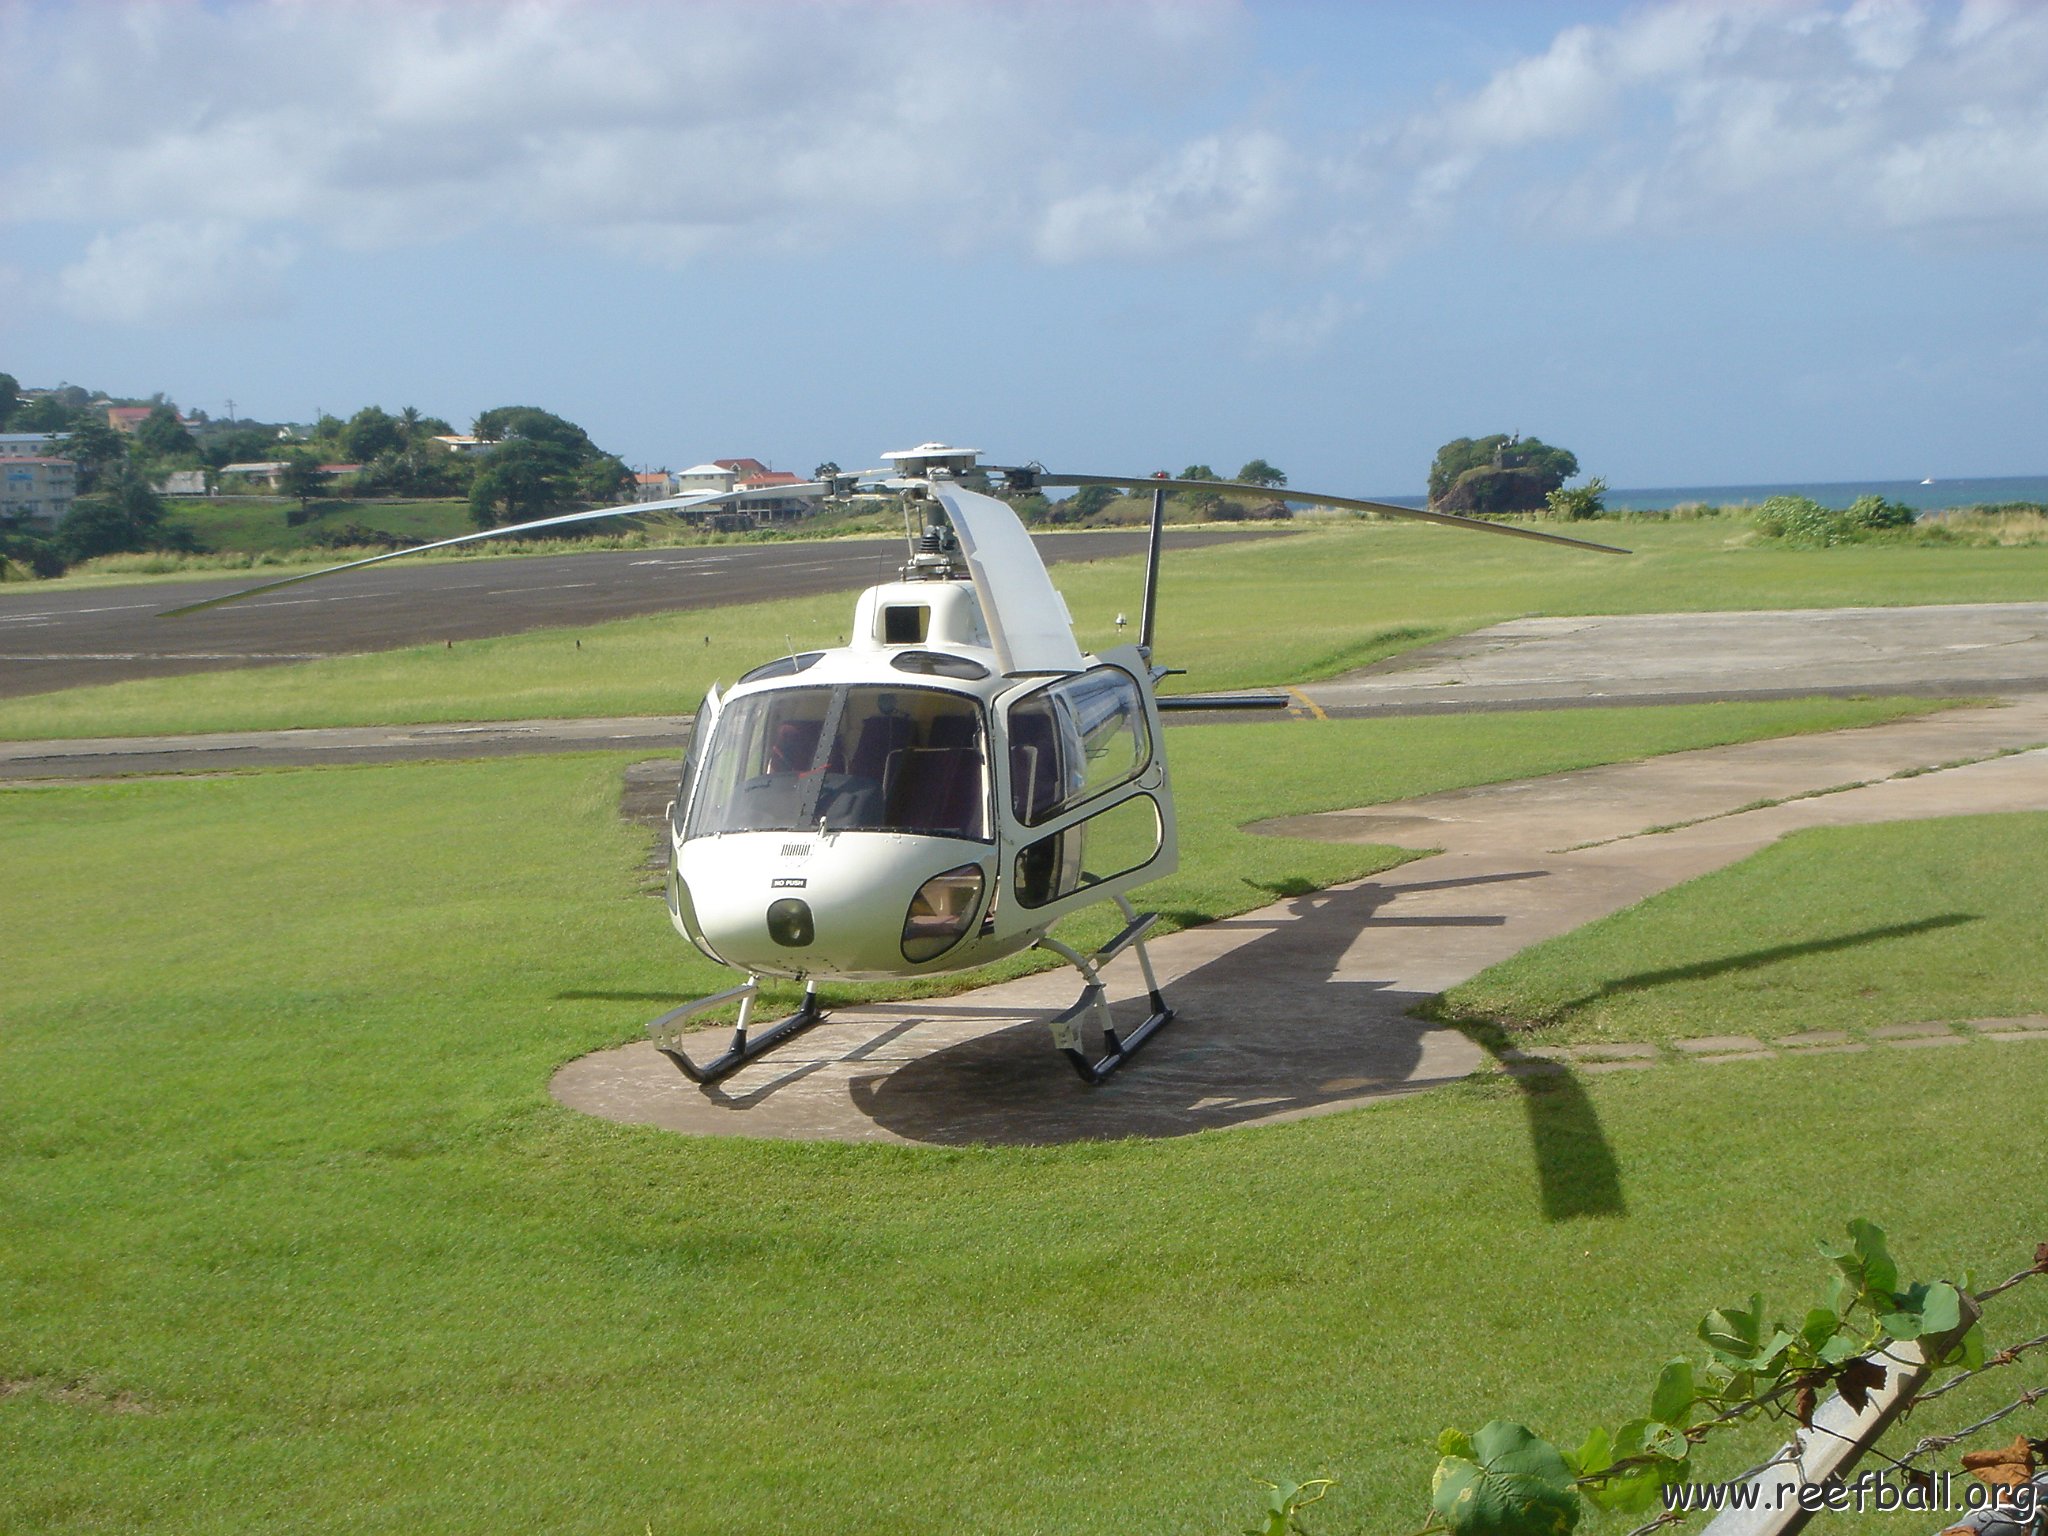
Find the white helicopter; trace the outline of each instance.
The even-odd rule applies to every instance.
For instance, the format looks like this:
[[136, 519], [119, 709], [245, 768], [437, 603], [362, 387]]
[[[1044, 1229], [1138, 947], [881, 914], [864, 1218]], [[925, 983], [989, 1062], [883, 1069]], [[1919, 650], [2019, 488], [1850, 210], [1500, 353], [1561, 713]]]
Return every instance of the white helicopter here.
[[[835, 496], [869, 484], [896, 492], [925, 520], [899, 577], [858, 597], [849, 645], [776, 657], [708, 695], [696, 715], [668, 825], [667, 909], [675, 929], [710, 960], [747, 974], [743, 984], [674, 1008], [646, 1026], [655, 1044], [693, 1083], [711, 1085], [823, 1019], [819, 981], [899, 978], [967, 970], [1037, 945], [1073, 964], [1084, 981], [1078, 1002], [1049, 1021], [1054, 1044], [1089, 1084], [1101, 1084], [1172, 1018], [1143, 940], [1157, 914], [1135, 912], [1127, 893], [1177, 868], [1174, 808], [1160, 716], [1167, 711], [1285, 707], [1284, 695], [1160, 697], [1152, 652], [1164, 501], [1168, 490], [1273, 492], [1226, 482], [1068, 474], [979, 464], [979, 451], [930, 443], [882, 456], [888, 467], [821, 483]], [[1137, 643], [1090, 655], [1080, 650], [1061, 596], [998, 483], [1010, 495], [1053, 484], [1153, 490], [1151, 534]], [[168, 611], [171, 617], [394, 558], [508, 534], [729, 501], [743, 493], [702, 494], [546, 518], [353, 561]], [[1358, 499], [1287, 490], [1285, 498], [1622, 555], [1626, 550], [1519, 527]], [[1101, 967], [1128, 948], [1135, 951], [1149, 994], [1149, 1017], [1121, 1036], [1110, 1018]], [[1088, 955], [1051, 936], [1061, 918], [1100, 901], [1115, 902], [1125, 926]], [[681, 1039], [689, 1019], [738, 1003], [738, 1020], [726, 1051], [706, 1063], [691, 1059]], [[749, 1030], [762, 976], [803, 981], [798, 1011], [763, 1030]], [[1104, 1051], [1094, 1059], [1083, 1049], [1082, 1018], [1099, 1022]]]

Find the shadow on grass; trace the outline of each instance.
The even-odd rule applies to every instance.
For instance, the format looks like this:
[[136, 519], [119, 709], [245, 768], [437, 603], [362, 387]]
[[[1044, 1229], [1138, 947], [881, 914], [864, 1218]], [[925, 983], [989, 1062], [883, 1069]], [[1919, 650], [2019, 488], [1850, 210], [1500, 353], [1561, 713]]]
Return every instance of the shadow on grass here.
[[[1523, 1101], [1545, 1219], [1554, 1222], [1593, 1217], [1625, 1216], [1627, 1210], [1618, 1164], [1581, 1078], [1566, 1068], [1527, 1070], [1528, 1063], [1517, 1063], [1523, 1070], [1509, 1074]], [[1460, 1026], [1502, 1066], [1510, 1065], [1507, 1055], [1514, 1041], [1500, 1025]]]
[[1552, 1017], [1558, 1019], [1610, 997], [1651, 990], [1667, 984], [1705, 979], [1811, 955], [1836, 952], [1890, 939], [1907, 937], [1982, 920], [1979, 914], [1949, 913], [1827, 938], [1789, 943], [1710, 960], [1640, 972], [1616, 978], [1559, 1005]]

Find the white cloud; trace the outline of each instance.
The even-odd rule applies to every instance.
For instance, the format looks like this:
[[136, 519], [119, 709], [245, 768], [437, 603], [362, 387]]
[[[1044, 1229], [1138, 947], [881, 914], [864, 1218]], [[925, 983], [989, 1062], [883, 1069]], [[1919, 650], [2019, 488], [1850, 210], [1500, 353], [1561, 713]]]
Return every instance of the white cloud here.
[[1256, 355], [1284, 359], [1301, 359], [1326, 351], [1346, 327], [1365, 313], [1366, 307], [1361, 301], [1335, 293], [1326, 293], [1311, 305], [1272, 307], [1252, 317], [1251, 350]]
[[158, 221], [91, 238], [81, 259], [57, 274], [58, 301], [75, 316], [86, 320], [129, 323], [240, 312], [264, 307], [276, 300], [281, 275], [296, 257], [293, 241], [278, 235], [259, 236], [226, 221]]
[[71, 308], [134, 319], [262, 295], [300, 247], [399, 248], [484, 230], [518, 239], [584, 240], [660, 263], [712, 249], [818, 249], [879, 229], [948, 254], [1016, 246], [1049, 263], [1127, 262], [1234, 252], [1277, 263], [1348, 265], [1357, 274], [1476, 226], [1510, 240], [1742, 231], [1891, 236], [1937, 229], [1975, 238], [2039, 237], [2048, 211], [2048, 6], [1983, 0], [1938, 7], [1911, 0], [1676, 0], [1563, 31], [1479, 81], [1449, 81], [1426, 111], [1376, 120], [1369, 91], [1312, 130], [1290, 125], [1285, 91], [1248, 92], [1258, 15], [1228, 2], [1011, 6], [824, 0], [763, 4], [511, 0], [507, 3], [12, 6], [0, 0], [0, 55], [34, 63], [9, 75], [10, 140], [0, 151], [0, 221], [75, 230], [79, 253], [60, 286]]
[[1100, 185], [1055, 200], [1046, 210], [1036, 235], [1036, 249], [1048, 261], [1073, 261], [1098, 257], [1157, 258], [1185, 250], [1239, 244], [1274, 233], [1293, 199], [1296, 176], [1287, 144], [1270, 131], [1250, 131], [1196, 139], [1161, 163], [1120, 184]]
[[1607, 26], [1569, 28], [1542, 54], [1514, 62], [1478, 88], [1411, 120], [1393, 140], [1408, 177], [1408, 212], [1426, 224], [1481, 217], [1533, 231], [1596, 235], [1748, 230], [1853, 235], [1946, 227], [2021, 236], [2039, 232], [2048, 215], [2048, 104], [2037, 84], [2048, 72], [2048, 8], [1971, 5], [1940, 28], [1929, 8], [1908, 0], [1857, 0], [1856, 4], [1763, 6], [1726, 0], [1646, 9]]
[[1104, 93], [1142, 97], [1215, 58], [1237, 23], [1225, 5], [986, 8], [966, 5], [574, 3], [521, 0], [514, 4], [0, 7], [0, 53], [41, 64], [10, 76], [10, 119], [22, 134], [0, 157], [0, 219], [115, 225], [171, 220], [293, 224], [341, 245], [391, 248], [490, 226], [677, 248], [714, 243], [780, 243], [916, 212], [1029, 230], [1028, 208], [1077, 167], [1099, 165], [1071, 103]]

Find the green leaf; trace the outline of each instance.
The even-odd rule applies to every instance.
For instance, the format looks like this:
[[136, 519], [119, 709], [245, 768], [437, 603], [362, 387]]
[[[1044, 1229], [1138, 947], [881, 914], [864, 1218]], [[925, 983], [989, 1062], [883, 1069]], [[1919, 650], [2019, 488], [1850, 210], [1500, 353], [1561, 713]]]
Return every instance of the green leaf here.
[[1748, 1360], [1754, 1353], [1762, 1332], [1762, 1301], [1760, 1296], [1752, 1295], [1750, 1310], [1727, 1308], [1710, 1311], [1699, 1325], [1698, 1334], [1709, 1347], [1739, 1363]]
[[1445, 1456], [1433, 1476], [1432, 1508], [1456, 1536], [1564, 1536], [1576, 1526], [1583, 1507], [1568, 1464], [1555, 1448], [1520, 1424], [1495, 1420], [1472, 1436], [1473, 1456]]
[[1849, 1221], [1847, 1229], [1862, 1264], [1861, 1284], [1863, 1291], [1881, 1296], [1890, 1294], [1897, 1286], [1897, 1267], [1888, 1252], [1884, 1230], [1872, 1223], [1860, 1219]]
[[1838, 1274], [1830, 1278], [1826, 1292], [1826, 1305], [1838, 1318], [1846, 1315], [1855, 1300], [1855, 1292], [1845, 1275]]
[[1840, 1326], [1839, 1313], [1831, 1307], [1818, 1307], [1809, 1311], [1801, 1329], [1801, 1337], [1810, 1350], [1819, 1351], [1830, 1338], [1834, 1337]]
[[1682, 1463], [1688, 1459], [1691, 1446], [1683, 1432], [1673, 1425], [1658, 1425], [1653, 1428], [1645, 1443], [1645, 1449], [1666, 1461]]
[[1919, 1310], [1923, 1331], [1932, 1334], [1952, 1332], [1962, 1324], [1962, 1305], [1960, 1296], [1955, 1287], [1945, 1282], [1936, 1282], [1927, 1288]]
[[1595, 1427], [1576, 1453], [1566, 1453], [1566, 1460], [1579, 1478], [1591, 1477], [1603, 1472], [1612, 1465], [1615, 1458], [1612, 1438], [1604, 1427]]
[[1600, 1509], [1639, 1513], [1651, 1507], [1666, 1480], [1662, 1469], [1656, 1465], [1641, 1467], [1592, 1485], [1586, 1491], [1587, 1497]]
[[1472, 1441], [1466, 1433], [1456, 1428], [1447, 1428], [1441, 1431], [1436, 1441], [1436, 1448], [1441, 1456], [1453, 1456], [1469, 1458], [1473, 1455]]
[[1923, 1332], [1921, 1315], [1908, 1311], [1895, 1311], [1882, 1314], [1878, 1319], [1879, 1325], [1890, 1338], [1896, 1340], [1916, 1340]]
[[1986, 1352], [1984, 1329], [1980, 1320], [1971, 1326], [1960, 1342], [1954, 1363], [1964, 1370], [1980, 1370], [1984, 1363]]
[[1838, 1334], [1819, 1349], [1818, 1354], [1821, 1361], [1829, 1365], [1839, 1365], [1865, 1352], [1865, 1344], [1849, 1334]]
[[1662, 1423], [1683, 1428], [1689, 1422], [1691, 1409], [1696, 1398], [1694, 1371], [1691, 1361], [1681, 1357], [1668, 1362], [1661, 1371], [1652, 1394], [1650, 1417]]
[[1752, 1368], [1761, 1374], [1770, 1374], [1777, 1371], [1786, 1352], [1796, 1341], [1792, 1335], [1781, 1329], [1776, 1329], [1768, 1341], [1760, 1345], [1752, 1359]]

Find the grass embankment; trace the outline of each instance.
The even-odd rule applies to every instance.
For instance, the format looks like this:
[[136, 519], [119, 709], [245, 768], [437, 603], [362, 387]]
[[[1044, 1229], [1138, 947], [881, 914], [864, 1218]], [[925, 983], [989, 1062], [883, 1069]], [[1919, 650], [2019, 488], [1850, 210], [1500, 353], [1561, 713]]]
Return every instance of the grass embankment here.
[[[1971, 1193], [2038, 1187], [2048, 1154], [2033, 1134], [2039, 1085], [1996, 1045], [1590, 1081], [1561, 1134], [1545, 1096], [1504, 1081], [1268, 1130], [1056, 1149], [942, 1150], [692, 1140], [575, 1117], [544, 1096], [556, 1063], [635, 1033], [648, 1003], [701, 980], [637, 881], [642, 837], [616, 819], [617, 761], [550, 758], [90, 785], [0, 794], [10, 874], [0, 891], [10, 962], [0, 1021], [0, 1511], [19, 1530], [577, 1532], [1192, 1532], [1244, 1524], [1253, 1472], [1341, 1475], [1318, 1530], [1409, 1530], [1419, 1521], [1440, 1426], [1516, 1416], [1564, 1440], [1633, 1412], [1700, 1312], [1759, 1287], [1790, 1310], [1822, 1282], [1809, 1240], [1854, 1213], [1883, 1220], [1910, 1269], [2005, 1273], [2039, 1240], [2032, 1203]], [[1191, 819], [1246, 819], [1350, 801], [1377, 774], [1392, 794], [1547, 767], [1589, 730], [1635, 719], [1641, 746], [1693, 711], [1608, 711], [1553, 719], [1524, 747], [1498, 736], [1529, 717], [1300, 727], [1349, 751], [1248, 777], [1239, 730], [1197, 727], [1175, 737]], [[1612, 1182], [1602, 1219], [1549, 1220], [1539, 1186], [1583, 1176]], [[1318, 879], [1314, 857], [1372, 854], [1249, 838], [1283, 857], [1257, 880]], [[2048, 1328], [2040, 1286], [2019, 1289], [1993, 1315], [2006, 1341]], [[2003, 1402], [1996, 1378], [1913, 1423], [1924, 1434]], [[1244, 882], [1231, 847], [1204, 879]]]
[[[1710, 520], [1627, 526], [1638, 554], [1627, 560], [1409, 526], [1350, 524], [1270, 541], [1175, 553], [1162, 579], [1159, 657], [1190, 672], [1171, 686], [1197, 690], [1263, 686], [1325, 678], [1444, 636], [1529, 613], [1572, 614], [2030, 600], [2048, 588], [2048, 550], [1857, 546], [1807, 551], [1743, 546], [1727, 527]], [[26, 738], [377, 723], [419, 723], [542, 716], [671, 713], [692, 709], [714, 679], [728, 680], [786, 648], [838, 644], [846, 637], [852, 598], [835, 596], [655, 616], [280, 667], [149, 680], [0, 701], [0, 737]], [[1102, 648], [1119, 642], [1114, 616], [1141, 608], [1142, 562], [1126, 559], [1054, 568], [1085, 645]], [[210, 614], [180, 620], [195, 647], [204, 646]]]
[[1881, 1025], [2048, 1013], [2048, 940], [2039, 919], [2048, 906], [2048, 814], [1929, 820], [1880, 826], [1803, 831], [1741, 862], [1517, 955], [1444, 995], [1432, 1015], [1471, 1030], [1529, 1031], [1531, 1043], [1648, 1040], [1733, 1032], [1768, 1039], [1817, 1028], [1862, 1032]]
[[300, 509], [296, 499], [280, 497], [233, 497], [229, 498], [174, 500], [167, 503], [173, 525], [190, 533], [205, 550], [218, 554], [323, 553], [319, 541], [334, 531], [352, 525], [423, 542], [474, 531], [466, 498], [390, 500], [315, 499], [302, 522], [289, 521]]

